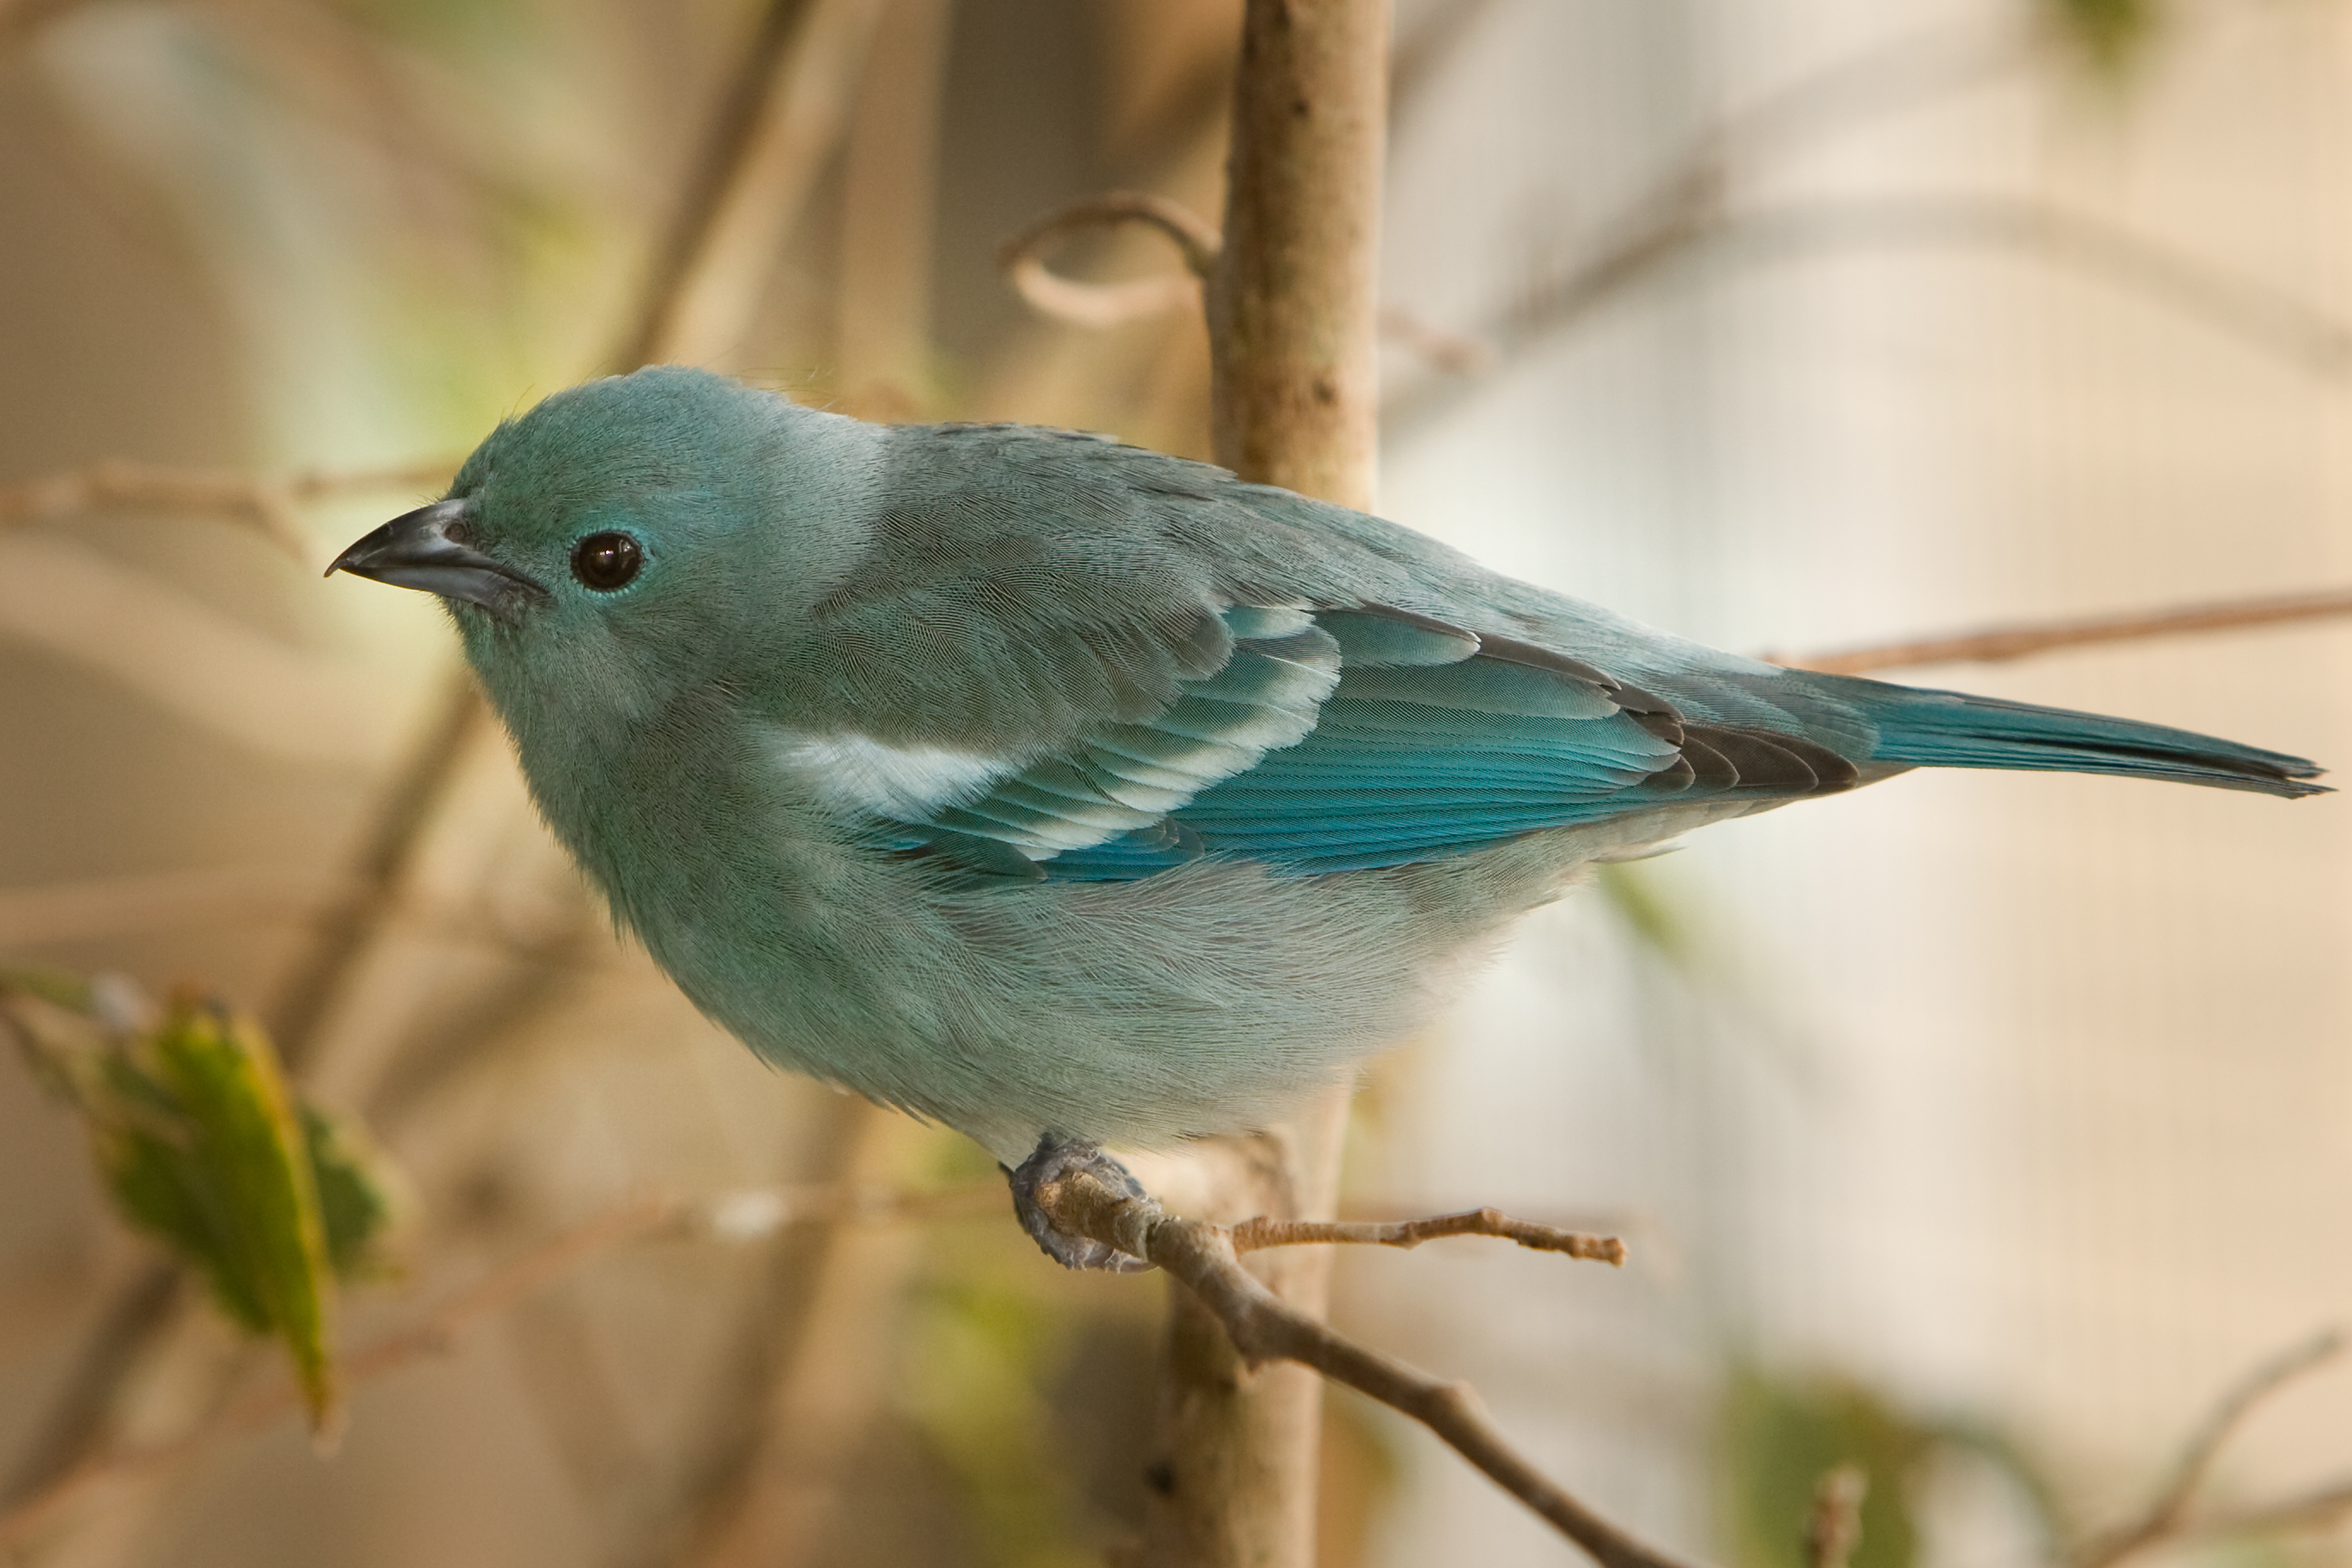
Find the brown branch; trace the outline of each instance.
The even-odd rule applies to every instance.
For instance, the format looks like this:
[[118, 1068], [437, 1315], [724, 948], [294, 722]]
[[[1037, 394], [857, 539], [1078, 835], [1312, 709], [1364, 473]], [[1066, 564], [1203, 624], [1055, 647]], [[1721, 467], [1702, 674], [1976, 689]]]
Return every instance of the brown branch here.
[[1281, 1220], [1259, 1216], [1232, 1227], [1231, 1241], [1236, 1254], [1270, 1247], [1308, 1245], [1376, 1245], [1411, 1250], [1428, 1240], [1454, 1237], [1486, 1237], [1510, 1240], [1523, 1247], [1622, 1266], [1627, 1252], [1620, 1238], [1589, 1235], [1507, 1215], [1492, 1207], [1453, 1214], [1392, 1222]]
[[723, 213], [751, 163], [776, 93], [781, 64], [812, 6], [812, 0], [769, 0], [722, 93], [702, 147], [685, 184], [686, 194], [656, 253], [629, 330], [614, 356], [614, 369], [624, 372], [664, 357], [692, 277], [700, 265]]
[[[697, 1201], [651, 1195], [624, 1204], [557, 1235], [498, 1267], [413, 1321], [343, 1355], [340, 1370], [346, 1389], [376, 1381], [421, 1361], [451, 1352], [463, 1333], [599, 1255], [629, 1242], [671, 1237], [743, 1242], [790, 1226], [820, 1223], [878, 1223], [948, 1217], [1002, 1207], [1002, 1188], [992, 1182], [973, 1186], [915, 1193], [828, 1184], [781, 1189], [751, 1189]], [[302, 1413], [300, 1394], [290, 1385], [262, 1390], [174, 1436], [86, 1458], [0, 1514], [0, 1551], [17, 1545], [101, 1485], [158, 1470], [213, 1445], [267, 1430]]]
[[[1245, 0], [1235, 70], [1222, 237], [1205, 288], [1213, 457], [1241, 478], [1359, 509], [1371, 502], [1378, 437], [1376, 280], [1390, 59], [1390, 0]], [[1167, 1479], [1148, 1495], [1141, 1563], [1150, 1568], [1216, 1562], [1305, 1568], [1314, 1560], [1321, 1391], [1314, 1378], [1291, 1368], [1244, 1378], [1233, 1356], [1251, 1348], [1212, 1321], [1216, 1303], [1181, 1291], [1171, 1297], [1155, 1473]], [[1260, 1146], [1272, 1152], [1251, 1205], [1294, 1218], [1323, 1218], [1335, 1211], [1347, 1115], [1347, 1089], [1337, 1084]], [[1318, 1249], [1269, 1256], [1247, 1288], [1297, 1321], [1312, 1324], [1328, 1297], [1329, 1254]]]
[[[2109, 1568], [2129, 1557], [2189, 1532], [2189, 1511], [2222, 1447], [2255, 1408], [2287, 1386], [2333, 1359], [2345, 1347], [2341, 1331], [2331, 1329], [2258, 1365], [2222, 1394], [2192, 1432], [2166, 1482], [2138, 1518], [2112, 1531], [2090, 1538], [2066, 1555], [2067, 1568]], [[2352, 1507], [2352, 1500], [2338, 1500], [2339, 1488], [2280, 1506], [2279, 1518]], [[2271, 1515], [2266, 1510], [2241, 1516], [2235, 1533], [2247, 1533], [2247, 1524]]]
[[[1102, 329], [1201, 305], [1203, 284], [1214, 268], [1222, 244], [1221, 236], [1202, 219], [1174, 200], [1147, 193], [1115, 191], [1080, 199], [1041, 218], [1001, 247], [997, 262], [1022, 298], [1043, 315], [1078, 326]], [[1051, 271], [1043, 258], [1047, 249], [1075, 236], [1130, 222], [1156, 229], [1176, 246], [1186, 273], [1110, 283], [1085, 283]]]
[[615, 374], [664, 360], [702, 363], [735, 349], [794, 222], [805, 209], [820, 176], [840, 142], [856, 83], [887, 6], [883, 0], [770, 0], [728, 86], [726, 101], [684, 183], [689, 193], [657, 253], [633, 328], [609, 367]]
[[1860, 1465], [1848, 1462], [1833, 1467], [1818, 1479], [1802, 1542], [1807, 1568], [1846, 1568], [1862, 1540], [1862, 1510], [1869, 1489], [1869, 1475]]
[[1804, 656], [1765, 654], [1767, 661], [1824, 673], [1854, 674], [1886, 668], [1957, 662], [1998, 662], [2067, 647], [2332, 618], [2352, 615], [2352, 588], [2312, 593], [2266, 595], [2180, 606], [2166, 610], [2013, 624], [1968, 632]]
[[309, 469], [269, 479], [221, 471], [111, 459], [0, 488], [0, 529], [58, 520], [108, 507], [138, 507], [217, 517], [248, 525], [299, 560], [307, 560], [310, 545], [292, 519], [292, 508], [304, 502], [369, 492], [433, 486], [446, 479], [457, 465], [446, 459], [380, 468], [345, 471]]
[[[1240, 1264], [1233, 1229], [1167, 1215], [1153, 1199], [1128, 1197], [1087, 1174], [1041, 1186], [1037, 1199], [1060, 1229], [1102, 1241], [1159, 1266], [1182, 1283], [1221, 1324], [1244, 1360], [1253, 1367], [1275, 1361], [1295, 1362], [1419, 1421], [1485, 1474], [1607, 1568], [1686, 1568], [1682, 1562], [1639, 1540], [1590, 1509], [1536, 1468], [1497, 1430], [1467, 1384], [1440, 1380], [1350, 1340], [1283, 1301]], [[1510, 1234], [1499, 1228], [1466, 1234]]]

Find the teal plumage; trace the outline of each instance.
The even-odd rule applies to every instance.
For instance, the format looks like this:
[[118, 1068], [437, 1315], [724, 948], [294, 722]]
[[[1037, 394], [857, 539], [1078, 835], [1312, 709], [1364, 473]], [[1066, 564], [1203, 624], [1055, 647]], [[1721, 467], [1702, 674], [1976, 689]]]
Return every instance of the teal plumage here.
[[564, 391], [491, 435], [441, 501], [360, 541], [339, 566], [443, 594], [550, 825], [695, 1003], [767, 1058], [965, 1130], [1010, 1163], [1045, 1138], [1152, 1142], [1256, 1123], [1410, 1028], [1501, 929], [1592, 861], [1634, 854], [1694, 826], [1929, 765], [2084, 770], [2302, 795], [2317, 770], [2300, 759], [2156, 726], [1780, 668], [1696, 646], [1507, 577], [1397, 525], [1099, 438], [1011, 426], [881, 427], [809, 410], [707, 374], [665, 367]]

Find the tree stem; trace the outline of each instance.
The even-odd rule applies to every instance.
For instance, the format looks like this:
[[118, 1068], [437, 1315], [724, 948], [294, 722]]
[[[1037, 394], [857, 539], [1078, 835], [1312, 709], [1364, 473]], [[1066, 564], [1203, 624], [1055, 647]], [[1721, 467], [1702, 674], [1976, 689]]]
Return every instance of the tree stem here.
[[[1223, 247], [1208, 284], [1215, 457], [1242, 477], [1361, 509], [1373, 500], [1376, 452], [1377, 247], [1383, 166], [1390, 19], [1388, 0], [1248, 0], [1239, 56]], [[1313, 1561], [1321, 1390], [1319, 1378], [1294, 1364], [1245, 1368], [1216, 1318], [1187, 1290], [1174, 1291], [1158, 1462], [1153, 1468], [1142, 1563], [1150, 1568], [1248, 1565], [1252, 1568], [1307, 1568]], [[1259, 1147], [1270, 1155], [1226, 1196], [1242, 1216], [1325, 1219], [1334, 1213], [1348, 1094], [1338, 1088]], [[1251, 1266], [1285, 1301], [1319, 1317], [1328, 1286], [1328, 1251], [1308, 1247], [1257, 1256]]]

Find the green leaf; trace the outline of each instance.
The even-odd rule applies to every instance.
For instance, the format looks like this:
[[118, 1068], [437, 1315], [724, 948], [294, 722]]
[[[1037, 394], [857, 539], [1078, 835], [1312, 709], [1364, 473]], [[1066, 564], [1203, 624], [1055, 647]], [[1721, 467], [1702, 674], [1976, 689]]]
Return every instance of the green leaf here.
[[163, 1240], [205, 1277], [221, 1309], [248, 1331], [278, 1337], [289, 1352], [315, 1432], [326, 1434], [338, 1419], [339, 1401], [329, 1340], [334, 1304], [334, 1278], [311, 1141], [266, 1037], [256, 1026], [211, 1003], [182, 999], [149, 1037], [107, 1054], [103, 1079], [111, 1095], [87, 1107], [99, 1163], [119, 1207], [132, 1222]]
[[372, 1277], [383, 1271], [379, 1245], [398, 1216], [397, 1179], [373, 1146], [356, 1128], [304, 1103], [299, 1107], [306, 1144], [319, 1196], [329, 1264], [338, 1279], [346, 1281]]
[[337, 1281], [379, 1271], [381, 1245], [395, 1215], [397, 1182], [360, 1131], [293, 1099], [267, 1036], [253, 1023], [197, 997], [180, 997], [159, 1019], [126, 982], [42, 972], [0, 971], [0, 1021], [45, 1085], [81, 1112], [106, 1188], [123, 1218], [159, 1240], [205, 1279], [221, 1310], [247, 1331], [277, 1337], [286, 1345], [316, 1432], [325, 1437], [339, 1416], [330, 1342]]

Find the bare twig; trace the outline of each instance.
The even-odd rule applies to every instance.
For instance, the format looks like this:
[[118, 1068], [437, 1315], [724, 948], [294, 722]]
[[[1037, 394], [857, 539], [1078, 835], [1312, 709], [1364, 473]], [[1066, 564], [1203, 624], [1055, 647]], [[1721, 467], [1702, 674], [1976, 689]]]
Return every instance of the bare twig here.
[[[1488, 348], [1492, 366], [1581, 320], [1632, 285], [1714, 238], [1725, 225], [1737, 174], [1770, 155], [1783, 156], [1824, 135], [1918, 107], [1993, 78], [2029, 56], [2032, 38], [2024, 29], [1933, 26], [1840, 59], [1726, 116], [1694, 139], [1687, 152], [1608, 225], [1580, 259], [1533, 286], [1471, 336]], [[1389, 400], [1381, 414], [1391, 435], [1400, 435], [1453, 406], [1468, 390], [1454, 377], [1424, 380]]]
[[[738, 1242], [763, 1237], [786, 1226], [816, 1223], [889, 1223], [953, 1216], [1002, 1207], [1002, 1188], [993, 1182], [975, 1186], [914, 1193], [831, 1184], [740, 1191], [695, 1201], [652, 1195], [623, 1204], [559, 1234], [493, 1269], [415, 1320], [347, 1353], [340, 1365], [347, 1387], [372, 1382], [454, 1349], [460, 1335], [585, 1262], [628, 1242], [664, 1237], [702, 1237]], [[167, 1439], [86, 1458], [0, 1515], [0, 1550], [14, 1545], [38, 1531], [94, 1489], [158, 1469], [214, 1444], [260, 1432], [301, 1413], [300, 1394], [289, 1385], [260, 1391], [194, 1427]]]
[[2066, 647], [2323, 619], [2352, 615], [2352, 588], [2314, 593], [2266, 595], [2180, 606], [2158, 611], [2012, 624], [1968, 632], [1804, 656], [1765, 654], [1769, 662], [1826, 673], [1854, 674], [1885, 668], [1958, 662], [1998, 662]]
[[457, 465], [446, 458], [382, 468], [344, 471], [308, 469], [271, 479], [221, 471], [112, 459], [0, 488], [0, 529], [67, 518], [106, 507], [137, 507], [216, 517], [247, 524], [299, 560], [308, 561], [310, 545], [291, 516], [298, 504], [336, 497], [432, 486], [446, 479]]
[[1382, 307], [1378, 322], [1382, 341], [1404, 350], [1435, 370], [1459, 377], [1484, 374], [1496, 364], [1498, 357], [1491, 346], [1477, 339], [1446, 331], [1429, 323], [1402, 306], [1389, 305]]
[[1849, 1462], [1833, 1467], [1818, 1479], [1802, 1542], [1807, 1568], [1846, 1568], [1862, 1540], [1862, 1510], [1869, 1490], [1869, 1475], [1860, 1465]]
[[2327, 1531], [2336, 1528], [2352, 1516], [2352, 1480], [2340, 1480], [2300, 1496], [2237, 1511], [2219, 1514], [2191, 1525], [2181, 1532], [2182, 1540], [2207, 1542]]
[[[2067, 1555], [2067, 1568], [2108, 1568], [2151, 1547], [2189, 1532], [2189, 1513], [2221, 1450], [2250, 1414], [2264, 1401], [2337, 1355], [2345, 1346], [2342, 1331], [2331, 1329], [2259, 1364], [2222, 1394], [2190, 1435], [2164, 1485], [2138, 1518], [2113, 1531], [2092, 1537]], [[2248, 1524], [2257, 1521], [2334, 1517], [2347, 1504], [2338, 1496], [2347, 1489], [2337, 1488], [2275, 1508], [2241, 1516], [2236, 1534], [2249, 1533]]]
[[883, 0], [770, 0], [728, 87], [726, 100], [686, 184], [689, 193], [657, 255], [634, 326], [611, 366], [616, 373], [667, 359], [704, 364], [736, 349], [785, 240], [803, 211], [840, 140], [863, 67], [887, 7]]
[[299, 1074], [314, 1067], [321, 1033], [336, 1001], [391, 920], [397, 896], [430, 825], [454, 785], [462, 763], [488, 727], [488, 714], [470, 681], [460, 679], [444, 687], [438, 710], [398, 774], [380, 797], [374, 820], [349, 871], [350, 895], [327, 913], [272, 1012], [273, 1033], [289, 1070]]
[[[426, 1356], [448, 1352], [462, 1331], [591, 1256], [676, 1220], [680, 1211], [672, 1200], [649, 1198], [627, 1205], [576, 1227], [487, 1275], [415, 1322], [376, 1340], [343, 1359], [341, 1371], [348, 1387], [372, 1380]], [[101, 1485], [152, 1471], [212, 1444], [265, 1429], [296, 1415], [301, 1407], [298, 1391], [288, 1385], [263, 1392], [233, 1405], [214, 1419], [165, 1440], [89, 1457], [0, 1516], [0, 1548], [16, 1544], [47, 1524], [74, 1502]]]
[[[774, 1437], [774, 1403], [807, 1338], [824, 1285], [843, 1248], [840, 1229], [824, 1224], [789, 1237], [778, 1237], [753, 1198], [740, 1204], [730, 1215], [747, 1239], [773, 1238], [760, 1251], [716, 1352], [708, 1359], [679, 1448], [637, 1489], [604, 1557], [617, 1568], [697, 1568], [754, 1507], [761, 1456]], [[866, 1102], [844, 1096], [822, 1104], [795, 1148], [803, 1170], [830, 1173], [851, 1171], [874, 1142], [880, 1112]]]
[[1248, 1364], [1294, 1361], [1421, 1422], [1476, 1468], [1607, 1568], [1685, 1568], [1680, 1561], [1637, 1539], [1601, 1516], [1541, 1473], [1504, 1438], [1466, 1384], [1444, 1382], [1352, 1341], [1285, 1303], [1239, 1263], [1234, 1230], [1168, 1215], [1154, 1200], [1125, 1195], [1081, 1173], [1040, 1188], [1038, 1200], [1060, 1229], [1100, 1240], [1155, 1264], [1181, 1281], [1213, 1314]]
[[1442, 1215], [1392, 1222], [1279, 1220], [1262, 1216], [1245, 1221], [1232, 1228], [1232, 1244], [1237, 1254], [1269, 1247], [1310, 1245], [1377, 1245], [1410, 1250], [1429, 1240], [1454, 1237], [1483, 1237], [1507, 1239], [1531, 1250], [1559, 1252], [1578, 1258], [1622, 1266], [1627, 1252], [1620, 1238], [1590, 1235], [1509, 1216], [1491, 1207]]
[[[1999, 195], [1938, 194], [1828, 200], [1741, 211], [1734, 201], [1742, 171], [1822, 138], [1979, 86], [2033, 58], [2038, 37], [2031, 27], [1928, 28], [1841, 60], [1727, 116], [1693, 142], [1689, 153], [1633, 202], [1574, 264], [1537, 284], [1465, 340], [1489, 346], [1491, 363], [1501, 363], [1619, 298], [1626, 289], [1706, 249], [1734, 245], [1769, 256], [1798, 254], [1832, 246], [1911, 244], [2000, 249], [2061, 262], [2132, 290], [2324, 376], [2352, 373], [2352, 324], [2257, 279], [2102, 218], [2030, 199]], [[1425, 378], [1391, 399], [1382, 413], [1393, 437], [1455, 405], [1469, 389], [1449, 365], [1447, 376]]]
[[41, 1495], [70, 1473], [99, 1439], [110, 1410], [114, 1374], [128, 1347], [141, 1344], [173, 1314], [185, 1280], [180, 1268], [166, 1259], [143, 1262], [107, 1301], [103, 1312], [80, 1348], [54, 1408], [69, 1419], [54, 1418], [39, 1431], [35, 1446], [19, 1460], [0, 1497], [0, 1506], [10, 1507]]
[[[1202, 305], [1203, 282], [1214, 268], [1222, 237], [1199, 216], [1171, 199], [1143, 193], [1117, 191], [1086, 198], [1048, 214], [1000, 247], [998, 264], [1017, 293], [1042, 315], [1076, 326], [1106, 329]], [[1069, 237], [1131, 222], [1158, 230], [1177, 246], [1187, 273], [1108, 283], [1084, 282], [1055, 273], [1045, 264], [1045, 252]], [[1498, 357], [1486, 342], [1436, 328], [1400, 305], [1382, 306], [1377, 322], [1381, 340], [1402, 348], [1436, 370], [1462, 377], [1484, 374]]]
[[701, 262], [733, 192], [741, 182], [771, 111], [785, 53], [802, 28], [813, 0], [768, 0], [720, 97], [709, 132], [685, 184], [685, 195], [655, 254], [629, 332], [614, 356], [616, 369], [627, 370], [663, 357], [674, 331], [677, 313], [693, 274]]
[[[1078, 326], [1106, 328], [1201, 305], [1203, 284], [1214, 267], [1223, 240], [1213, 226], [1176, 201], [1147, 193], [1115, 191], [1082, 199], [1045, 216], [1000, 247], [998, 262], [1016, 291], [1038, 312]], [[1043, 258], [1048, 248], [1074, 236], [1129, 222], [1160, 231], [1176, 246], [1186, 273], [1112, 283], [1084, 283], [1051, 271]]]
[[116, 935], [127, 931], [250, 921], [305, 920], [349, 892], [338, 879], [296, 866], [250, 865], [79, 879], [62, 883], [0, 889], [0, 952], [33, 944]]
[[2338, 377], [2352, 370], [2352, 323], [2253, 277], [2134, 229], [2044, 201], [1997, 194], [1927, 193], [1786, 204], [1722, 216], [1717, 226], [1721, 242], [1764, 254], [1793, 254], [1842, 246], [1924, 246], [1945, 250], [1975, 247], [2059, 262], [2130, 291], [2322, 376]]

